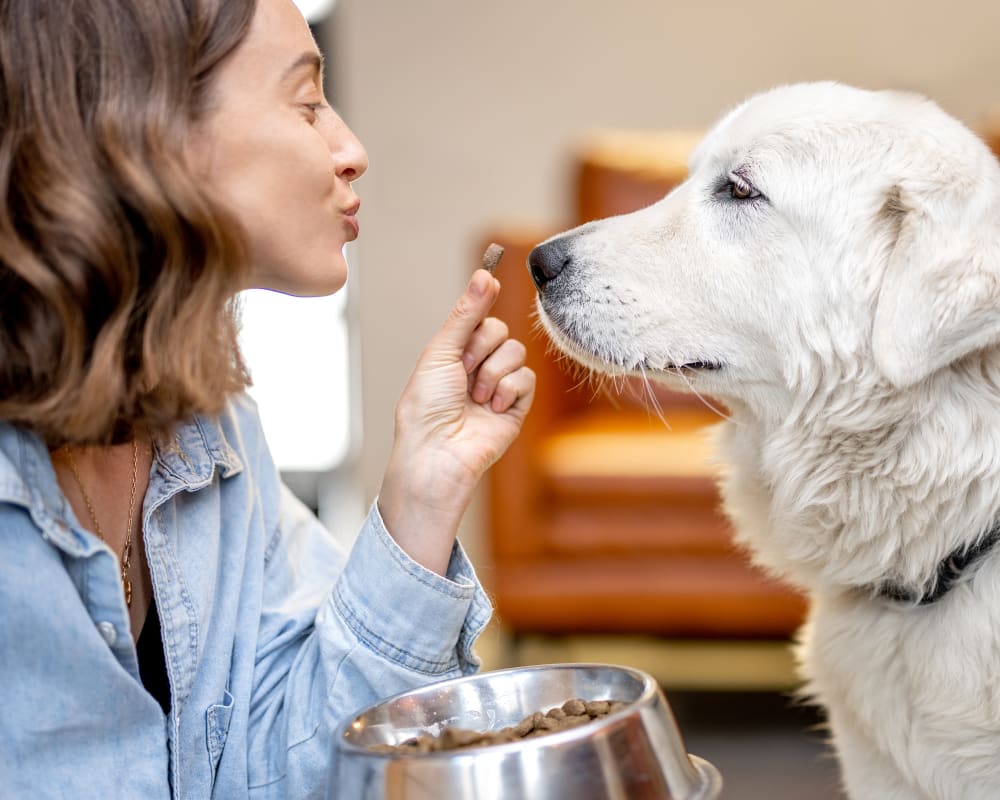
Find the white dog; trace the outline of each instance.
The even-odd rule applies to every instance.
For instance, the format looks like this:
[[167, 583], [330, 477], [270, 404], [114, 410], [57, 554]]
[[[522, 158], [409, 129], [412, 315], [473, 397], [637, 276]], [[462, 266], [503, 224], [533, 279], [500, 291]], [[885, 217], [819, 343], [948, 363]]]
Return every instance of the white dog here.
[[923, 97], [822, 83], [784, 87], [755, 97], [724, 117], [692, 155], [689, 179], [658, 203], [635, 213], [584, 225], [539, 245], [529, 257], [544, 325], [557, 345], [587, 367], [610, 374], [639, 374], [722, 399], [732, 413], [718, 436], [727, 471], [721, 484], [726, 509], [758, 562], [809, 591], [812, 608], [799, 650], [806, 691], [826, 707], [849, 796], [877, 800], [997, 800], [1000, 796], [1000, 166], [980, 139]]

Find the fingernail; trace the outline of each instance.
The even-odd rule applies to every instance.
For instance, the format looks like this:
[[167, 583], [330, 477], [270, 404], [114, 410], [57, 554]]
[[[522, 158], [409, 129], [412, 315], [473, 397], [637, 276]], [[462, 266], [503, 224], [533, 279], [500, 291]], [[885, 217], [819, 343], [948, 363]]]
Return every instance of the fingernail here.
[[486, 286], [479, 270], [474, 275], [470, 283], [470, 290], [473, 295], [477, 297], [482, 297], [486, 292]]
[[463, 364], [467, 372], [472, 368], [474, 362], [473, 357], [471, 353], [465, 352], [461, 358]]

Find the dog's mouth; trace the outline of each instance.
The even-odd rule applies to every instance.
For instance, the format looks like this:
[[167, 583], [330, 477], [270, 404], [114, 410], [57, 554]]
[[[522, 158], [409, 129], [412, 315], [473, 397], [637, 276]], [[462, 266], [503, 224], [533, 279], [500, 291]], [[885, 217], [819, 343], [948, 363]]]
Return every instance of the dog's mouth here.
[[646, 373], [675, 373], [708, 372], [723, 370], [724, 366], [721, 361], [705, 358], [693, 358], [689, 360], [674, 360], [661, 363], [652, 358], [644, 358], [633, 366], [634, 370]]
[[713, 371], [722, 369], [723, 365], [719, 362], [706, 360], [696, 360], [674, 364], [668, 364], [655, 370], [651, 367], [643, 366], [651, 371], [665, 371], [669, 372], [684, 371]]
[[627, 353], [612, 347], [593, 346], [596, 342], [582, 340], [577, 331], [567, 330], [544, 312], [539, 314], [539, 320], [555, 346], [571, 358], [591, 369], [606, 373], [648, 375], [659, 374], [681, 376], [689, 376], [693, 373], [717, 372], [725, 367], [720, 360], [704, 357], [678, 358], [660, 358], [639, 353]]

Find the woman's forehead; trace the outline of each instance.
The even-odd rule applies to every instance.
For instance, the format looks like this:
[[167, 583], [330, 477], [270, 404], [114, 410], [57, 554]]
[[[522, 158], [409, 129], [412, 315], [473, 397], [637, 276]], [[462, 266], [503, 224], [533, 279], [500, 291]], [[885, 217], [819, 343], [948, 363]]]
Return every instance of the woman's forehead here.
[[282, 82], [298, 73], [308, 73], [316, 71], [321, 65], [321, 57], [307, 22], [292, 0], [257, 0], [257, 6], [248, 34], [234, 55], [234, 68], [253, 80], [276, 84]]

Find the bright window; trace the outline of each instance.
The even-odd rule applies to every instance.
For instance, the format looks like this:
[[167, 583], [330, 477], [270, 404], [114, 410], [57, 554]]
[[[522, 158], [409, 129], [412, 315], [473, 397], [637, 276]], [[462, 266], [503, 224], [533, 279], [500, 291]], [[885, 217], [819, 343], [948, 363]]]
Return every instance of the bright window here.
[[254, 384], [249, 390], [259, 407], [262, 422], [272, 454], [280, 471], [327, 472], [342, 464], [350, 449], [350, 415], [349, 354], [344, 292], [321, 298], [298, 298], [262, 290], [243, 292], [241, 344]]
[[309, 23], [315, 23], [319, 21], [333, 8], [334, 0], [295, 0], [296, 4]]

